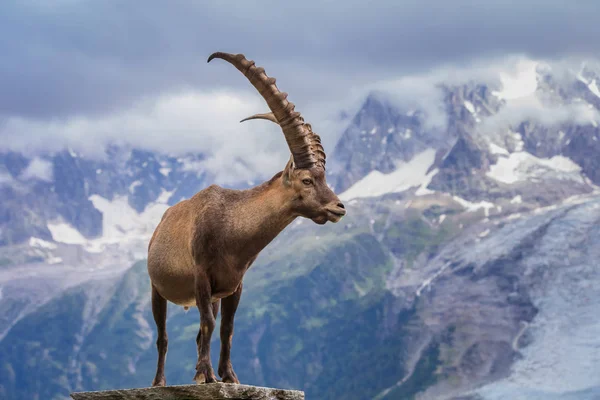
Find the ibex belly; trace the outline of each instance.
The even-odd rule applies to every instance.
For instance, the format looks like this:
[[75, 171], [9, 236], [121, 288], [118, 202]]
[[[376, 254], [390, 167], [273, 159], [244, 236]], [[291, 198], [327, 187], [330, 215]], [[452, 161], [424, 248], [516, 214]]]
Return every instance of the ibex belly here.
[[[196, 306], [195, 286], [198, 273], [197, 269], [202, 267], [194, 263], [192, 259], [184, 249], [177, 251], [174, 247], [162, 248], [161, 242], [155, 241], [150, 249], [148, 263], [148, 270], [152, 283], [164, 298], [180, 306]], [[214, 302], [231, 295], [238, 289], [246, 268], [235, 268], [226, 261], [222, 261], [210, 270], [211, 280], [211, 301]]]
[[182, 277], [173, 277], [153, 283], [160, 294], [166, 299], [177, 305], [188, 307], [195, 306], [196, 302], [194, 282], [194, 276], [190, 278]]
[[189, 236], [184, 233], [189, 230], [186, 225], [189, 221], [184, 209], [176, 205], [168, 210], [163, 219], [158, 226], [150, 245], [148, 255], [148, 271], [152, 284], [165, 299], [182, 306], [192, 306], [196, 305], [195, 294], [195, 283], [194, 264], [189, 247]]
[[148, 269], [152, 284], [164, 298], [176, 304], [183, 306], [193, 306], [196, 304], [195, 297], [195, 281], [194, 270], [183, 257], [169, 258], [157, 257], [153, 257], [151, 251], [148, 261]]
[[[178, 274], [163, 274], [162, 271], [173, 271], [169, 268], [165, 269], [161, 268], [157, 274], [150, 273], [153, 284], [161, 295], [168, 300], [178, 305], [187, 307], [196, 306], [195, 282], [196, 278], [192, 268], [187, 273], [183, 273], [183, 268], [177, 268]], [[211, 301], [214, 302], [231, 295], [237, 290], [241, 282], [241, 277], [231, 276], [227, 280], [213, 282], [211, 286]]]

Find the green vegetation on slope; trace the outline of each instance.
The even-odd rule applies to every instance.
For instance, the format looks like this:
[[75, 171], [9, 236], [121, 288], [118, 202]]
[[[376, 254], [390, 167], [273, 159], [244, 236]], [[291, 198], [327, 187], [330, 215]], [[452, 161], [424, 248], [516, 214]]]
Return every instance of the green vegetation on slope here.
[[439, 247], [443, 243], [455, 234], [456, 228], [452, 222], [448, 220], [439, 225], [435, 225], [425, 217], [432, 214], [427, 212], [424, 214], [414, 211], [408, 214], [406, 218], [393, 222], [384, 232], [384, 242], [396, 256], [405, 259], [410, 267], [417, 257], [423, 253], [429, 255], [435, 252]]

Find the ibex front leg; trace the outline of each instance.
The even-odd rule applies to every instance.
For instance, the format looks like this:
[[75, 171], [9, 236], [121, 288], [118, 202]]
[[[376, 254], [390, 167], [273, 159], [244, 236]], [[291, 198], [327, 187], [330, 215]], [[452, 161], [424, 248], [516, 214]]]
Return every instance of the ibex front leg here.
[[[217, 301], [213, 303], [212, 304], [212, 309], [213, 315], [216, 321], [217, 315], [218, 317], [218, 312], [220, 304], [220, 300]], [[196, 338], [197, 348], [200, 349], [201, 344], [202, 330], [200, 329]]]
[[239, 384], [239, 381], [234, 371], [231, 363], [230, 354], [232, 342], [234, 322], [234, 318], [242, 293], [242, 283], [241, 283], [234, 293], [228, 297], [222, 299], [222, 315], [220, 332], [221, 344], [221, 348], [218, 372], [224, 383], [234, 383]]
[[199, 384], [216, 382], [216, 378], [210, 360], [210, 344], [212, 333], [215, 327], [215, 317], [213, 314], [213, 308], [211, 302], [211, 294], [210, 282], [204, 273], [200, 272], [196, 277], [196, 301], [200, 314], [200, 327], [198, 346], [198, 361], [196, 367], [196, 373], [194, 380]]
[[152, 386], [165, 386], [166, 382], [164, 372], [165, 361], [168, 344], [168, 340], [166, 328], [167, 306], [167, 300], [160, 295], [155, 287], [152, 285], [152, 310], [157, 329], [157, 342], [156, 342], [158, 353], [157, 369], [155, 377], [152, 383]]

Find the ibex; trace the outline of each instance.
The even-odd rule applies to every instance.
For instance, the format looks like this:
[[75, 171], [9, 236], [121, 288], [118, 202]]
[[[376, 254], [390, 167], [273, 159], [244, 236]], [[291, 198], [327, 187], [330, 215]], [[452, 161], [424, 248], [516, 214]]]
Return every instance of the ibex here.
[[316, 223], [337, 222], [345, 215], [344, 206], [326, 183], [325, 170], [326, 156], [319, 137], [304, 120], [299, 112], [294, 111], [295, 106], [286, 100], [287, 94], [279, 91], [273, 78], [266, 75], [264, 70], [242, 56], [219, 52], [208, 57], [208, 62], [216, 58], [229, 62], [245, 75], [266, 101], [271, 113], [257, 115], [244, 119], [266, 119], [279, 124], [292, 155], [284, 169], [266, 182], [247, 190], [231, 190], [212, 185], [171, 207], [165, 212], [150, 241], [148, 252], [148, 270], [152, 286], [152, 309], [158, 333], [157, 345], [158, 355], [157, 370], [152, 386], [162, 386], [166, 384], [164, 369], [168, 343], [166, 330], [167, 300], [186, 308], [196, 305], [200, 313], [200, 328], [196, 339], [198, 355], [194, 380], [198, 383], [217, 382], [210, 360], [210, 344], [220, 303], [222, 315], [220, 331], [221, 347], [218, 372], [224, 383], [240, 383], [231, 365], [230, 357], [235, 313], [242, 293], [244, 275], [261, 251], [288, 225], [297, 217], [309, 218]]

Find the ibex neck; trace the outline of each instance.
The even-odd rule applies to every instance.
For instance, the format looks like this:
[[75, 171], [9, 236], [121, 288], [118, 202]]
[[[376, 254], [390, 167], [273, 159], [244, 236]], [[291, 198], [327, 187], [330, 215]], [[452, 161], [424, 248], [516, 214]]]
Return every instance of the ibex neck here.
[[253, 256], [257, 254], [266, 246], [288, 225], [294, 220], [296, 216], [291, 210], [290, 203], [286, 197], [286, 193], [280, 180], [275, 180], [250, 190], [247, 198], [240, 210], [242, 214], [236, 224], [242, 237], [239, 238], [242, 252], [248, 256]]

